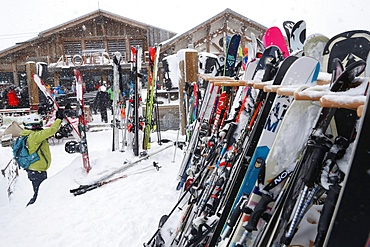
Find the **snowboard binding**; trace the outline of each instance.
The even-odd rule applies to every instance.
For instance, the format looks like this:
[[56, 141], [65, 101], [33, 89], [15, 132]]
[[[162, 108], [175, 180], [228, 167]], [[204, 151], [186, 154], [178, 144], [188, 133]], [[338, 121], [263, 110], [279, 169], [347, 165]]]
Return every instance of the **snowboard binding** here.
[[65, 150], [66, 152], [71, 154], [74, 153], [81, 153], [81, 146], [79, 142], [75, 141], [70, 141], [65, 144]]

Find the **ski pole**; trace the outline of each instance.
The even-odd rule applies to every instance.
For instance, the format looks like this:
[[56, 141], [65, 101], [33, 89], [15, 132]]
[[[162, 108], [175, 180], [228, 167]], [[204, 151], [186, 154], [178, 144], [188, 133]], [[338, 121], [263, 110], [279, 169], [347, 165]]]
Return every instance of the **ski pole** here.
[[179, 138], [180, 128], [180, 126], [178, 129], [176, 141], [175, 146], [174, 154], [173, 158], [172, 163], [175, 163], [176, 152], [178, 147], [177, 148]]
[[[201, 175], [207, 167], [208, 166], [204, 166], [200, 172], [199, 171], [198, 175], [193, 181], [185, 190], [181, 197], [180, 197], [175, 205], [167, 216], [163, 223], [162, 221], [162, 226], [166, 223], [168, 219], [174, 212], [180, 204], [185, 197], [186, 197], [187, 193], [191, 190], [192, 186], [198, 182], [202, 176]], [[144, 243], [144, 246], [149, 246], [149, 245], [153, 240], [159, 232], [160, 230], [160, 228], [157, 229], [157, 230], [151, 238], [147, 243]]]
[[13, 160], [13, 159], [12, 157], [4, 169], [1, 170], [1, 172], [5, 178], [5, 171], [9, 166]]

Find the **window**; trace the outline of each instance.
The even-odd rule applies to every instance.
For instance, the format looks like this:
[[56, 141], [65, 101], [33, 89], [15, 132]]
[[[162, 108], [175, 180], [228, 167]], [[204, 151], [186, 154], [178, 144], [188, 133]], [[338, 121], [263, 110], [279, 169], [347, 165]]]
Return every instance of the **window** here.
[[64, 53], [69, 55], [80, 54], [82, 50], [82, 47], [80, 42], [78, 41], [67, 41], [65, 42], [64, 43]]

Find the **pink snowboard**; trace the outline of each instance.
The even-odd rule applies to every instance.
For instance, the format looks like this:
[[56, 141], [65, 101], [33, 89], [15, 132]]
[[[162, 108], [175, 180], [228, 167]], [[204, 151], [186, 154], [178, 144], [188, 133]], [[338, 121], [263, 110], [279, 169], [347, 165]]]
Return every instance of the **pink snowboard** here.
[[283, 54], [284, 58], [288, 57], [289, 56], [289, 52], [288, 47], [286, 43], [285, 39], [281, 31], [278, 27], [275, 26], [268, 29], [263, 37], [263, 42], [266, 48], [267, 47], [273, 45], [278, 46]]

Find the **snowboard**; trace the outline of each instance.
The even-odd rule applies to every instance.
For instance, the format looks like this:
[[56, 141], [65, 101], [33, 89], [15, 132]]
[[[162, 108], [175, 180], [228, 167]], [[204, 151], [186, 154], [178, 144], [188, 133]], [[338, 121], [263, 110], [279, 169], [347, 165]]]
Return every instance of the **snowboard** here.
[[333, 60], [336, 58], [340, 59], [345, 67], [359, 59], [366, 61], [370, 50], [370, 32], [363, 30], [353, 30], [338, 34], [331, 38], [330, 38], [325, 47], [323, 53], [323, 66], [328, 73], [331, 73], [334, 69]]
[[320, 62], [320, 71], [324, 72], [323, 58], [323, 54], [326, 43], [329, 41], [329, 38], [321, 34], [317, 33], [308, 36], [305, 42], [303, 47], [304, 55], [310, 57], [312, 57], [316, 59]]
[[291, 48], [290, 39], [293, 27], [295, 23], [295, 22], [287, 20], [288, 21], [284, 21], [283, 24], [284, 31], [285, 31], [288, 43], [288, 46], [291, 52]]
[[266, 48], [272, 45], [278, 46], [281, 51], [284, 58], [288, 57], [290, 55], [289, 50], [284, 37], [281, 31], [278, 27], [275, 26], [273, 27], [268, 28], [263, 37], [263, 42]]
[[[280, 193], [281, 201], [275, 208], [273, 215], [265, 229], [259, 244], [263, 246], [270, 245], [273, 243], [280, 243], [289, 244], [295, 232], [291, 227], [287, 228], [289, 223], [300, 223], [295, 212], [293, 218], [291, 219], [299, 195], [306, 195], [307, 191], [302, 189], [304, 184], [306, 187], [308, 182], [312, 183], [311, 178], [306, 177], [313, 176], [324, 158], [326, 152], [329, 151], [331, 143], [327, 136], [323, 135], [326, 131], [336, 111], [336, 108], [320, 108], [319, 117], [316, 122], [308, 140], [300, 160], [294, 167], [286, 188]], [[350, 65], [344, 72], [339, 59], [335, 59], [336, 69], [333, 75], [333, 82], [330, 90], [333, 92], [346, 91], [354, 78], [364, 71], [365, 64], [362, 60]], [[300, 210], [302, 206], [300, 202], [297, 209]], [[297, 226], [292, 225], [293, 229]]]
[[294, 52], [297, 51], [303, 50], [304, 43], [306, 39], [306, 22], [302, 20], [295, 23], [291, 31], [291, 34], [289, 38], [289, 42], [292, 53], [296, 53]]
[[[368, 137], [370, 134], [368, 127], [370, 123], [369, 92], [367, 92], [367, 98], [363, 113], [359, 123], [356, 140], [355, 139], [353, 150], [348, 161], [349, 170], [342, 185], [342, 190], [339, 196], [330, 225], [329, 232], [325, 240], [324, 245], [329, 247], [340, 246], [368, 246], [369, 223], [368, 225], [369, 218], [368, 209], [363, 205], [369, 205], [369, 195], [370, 181], [368, 178], [368, 169], [370, 162], [370, 158]], [[355, 237], [343, 238], [343, 236], [357, 236]]]

